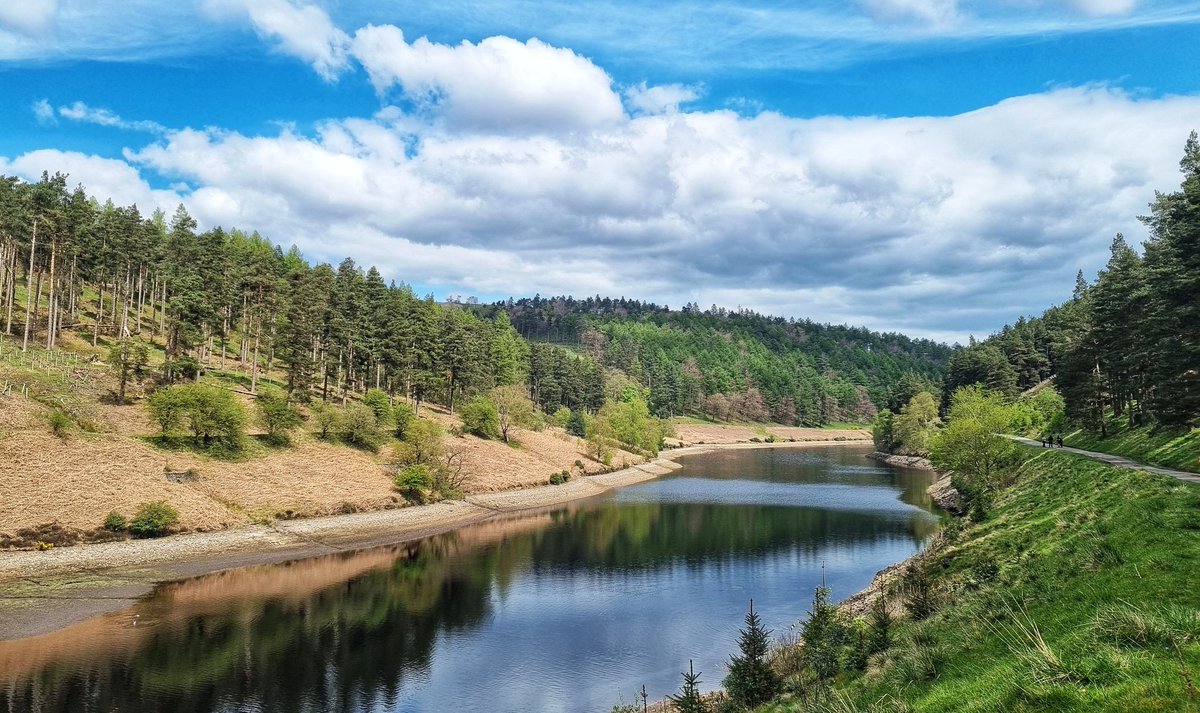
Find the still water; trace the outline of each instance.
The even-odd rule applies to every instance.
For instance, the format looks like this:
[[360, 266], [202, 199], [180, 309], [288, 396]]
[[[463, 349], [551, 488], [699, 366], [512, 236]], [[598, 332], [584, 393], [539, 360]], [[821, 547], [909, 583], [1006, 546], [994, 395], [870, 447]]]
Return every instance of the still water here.
[[676, 690], [690, 657], [706, 689], [718, 687], [749, 600], [777, 634], [787, 631], [806, 610], [823, 575], [838, 600], [867, 585], [876, 571], [916, 552], [938, 522], [925, 493], [930, 474], [874, 463], [859, 446], [825, 448], [736, 450], [685, 457], [675, 474], [537, 514], [498, 519], [406, 544], [220, 573], [162, 585], [130, 610], [91, 620], [40, 639], [0, 643], [0, 711], [160, 712], [261, 711], [280, 712], [605, 711], [644, 686], [654, 699]]

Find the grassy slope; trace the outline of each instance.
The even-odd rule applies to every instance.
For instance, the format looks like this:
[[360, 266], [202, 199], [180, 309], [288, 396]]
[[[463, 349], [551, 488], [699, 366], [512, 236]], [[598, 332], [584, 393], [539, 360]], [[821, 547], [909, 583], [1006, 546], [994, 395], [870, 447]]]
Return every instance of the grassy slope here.
[[[1119, 469], [1056, 451], [1028, 451], [1016, 483], [999, 497], [988, 521], [955, 533], [951, 526], [946, 547], [932, 557], [932, 579], [947, 603], [928, 621], [900, 625], [892, 648], [873, 661], [867, 674], [837, 686], [849, 699], [835, 710], [1005, 711], [1163, 711], [1200, 710], [1200, 697], [1187, 695], [1183, 667], [1200, 686], [1200, 488], [1163, 477]], [[1152, 612], [1165, 605], [1189, 609], [1191, 635], [1177, 634], [1183, 665], [1169, 644], [1143, 646], [1116, 643], [1112, 625], [1093, 626], [1091, 622], [1105, 608], [1119, 605]], [[1028, 635], [1036, 625], [1053, 655], [1039, 654]], [[807, 710], [797, 702], [769, 708], [780, 711]]]
[[1125, 418], [1114, 417], [1110, 414], [1107, 425], [1109, 436], [1103, 439], [1097, 434], [1080, 430], [1065, 436], [1064, 443], [1075, 447], [1123, 456], [1149, 464], [1200, 473], [1200, 429], [1155, 431], [1150, 427], [1129, 428]]

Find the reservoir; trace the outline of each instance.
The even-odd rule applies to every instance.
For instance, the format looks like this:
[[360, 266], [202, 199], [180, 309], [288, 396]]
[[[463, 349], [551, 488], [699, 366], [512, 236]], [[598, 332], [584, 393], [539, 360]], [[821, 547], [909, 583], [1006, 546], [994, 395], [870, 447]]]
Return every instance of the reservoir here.
[[939, 523], [925, 490], [933, 474], [875, 463], [862, 445], [725, 450], [683, 457], [673, 474], [556, 508], [495, 518], [454, 531], [402, 544], [228, 571], [161, 585], [132, 608], [92, 619], [40, 639], [0, 642], [0, 711], [158, 712], [348, 712], [608, 711], [618, 702], [632, 703], [644, 684], [652, 701], [676, 691], [691, 658], [706, 691], [720, 686], [750, 599], [768, 627], [782, 635], [806, 614], [815, 587], [826, 581], [836, 601], [868, 585], [876, 571], [916, 553]]

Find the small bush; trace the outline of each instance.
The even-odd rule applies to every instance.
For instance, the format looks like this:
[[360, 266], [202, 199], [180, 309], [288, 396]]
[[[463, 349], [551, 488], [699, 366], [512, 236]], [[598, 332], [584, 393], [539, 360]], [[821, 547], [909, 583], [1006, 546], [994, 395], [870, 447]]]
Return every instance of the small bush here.
[[341, 427], [341, 437], [348, 444], [372, 452], [376, 452], [382, 444], [385, 436], [379, 429], [375, 413], [370, 407], [362, 404], [350, 404], [343, 409]]
[[572, 415], [572, 411], [569, 408], [565, 407], [561, 407], [549, 416], [549, 423], [560, 428], [566, 428], [569, 421]]
[[141, 504], [135, 516], [129, 523], [129, 531], [138, 537], [155, 537], [165, 535], [178, 519], [178, 511], [165, 501], [156, 501]]
[[57, 408], [52, 410], [48, 417], [48, 423], [52, 433], [56, 436], [61, 437], [65, 436], [71, 425], [71, 419], [69, 415], [62, 410]]
[[115, 532], [124, 531], [128, 524], [127, 518], [122, 514], [112, 510], [106, 517], [103, 524], [103, 529]]
[[392, 416], [394, 423], [394, 434], [397, 439], [403, 440], [406, 436], [409, 428], [412, 422], [416, 417], [414, 409], [410, 404], [403, 402], [397, 402], [392, 409]]
[[928, 565], [923, 558], [918, 558], [910, 566], [901, 580], [901, 590], [903, 594], [905, 605], [912, 619], [918, 621], [922, 620], [930, 616], [936, 609], [936, 601], [932, 586], [927, 572]]
[[492, 440], [501, 438], [501, 432], [499, 412], [495, 403], [485, 397], [479, 396], [473, 399], [462, 408], [460, 414], [463, 421], [463, 430], [484, 439]]
[[288, 402], [287, 395], [279, 388], [266, 386], [262, 388], [256, 396], [255, 403], [259, 413], [259, 420], [266, 429], [268, 439], [275, 443], [286, 444], [288, 440], [288, 431], [300, 425], [301, 421], [300, 413], [296, 407]]
[[399, 471], [394, 478], [394, 485], [403, 494], [406, 499], [416, 502], [421, 502], [425, 499], [427, 491], [433, 487], [433, 475], [427, 466], [419, 464], [410, 466]]
[[316, 410], [316, 419], [317, 431], [320, 438], [324, 440], [329, 440], [342, 430], [342, 413], [336, 408], [329, 405], [325, 405]]
[[391, 420], [392, 414], [392, 410], [389, 397], [386, 392], [379, 389], [369, 389], [362, 399], [362, 403], [370, 408], [374, 412], [377, 422], [383, 423]]
[[569, 471], [565, 470], [555, 473], [550, 476], [549, 483], [552, 485], [558, 485], [563, 484], [569, 481], [571, 477]]

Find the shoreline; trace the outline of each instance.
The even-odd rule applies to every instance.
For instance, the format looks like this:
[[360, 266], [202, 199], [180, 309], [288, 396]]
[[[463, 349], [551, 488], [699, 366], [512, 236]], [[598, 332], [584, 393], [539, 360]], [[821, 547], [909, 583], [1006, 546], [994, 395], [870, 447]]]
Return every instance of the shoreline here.
[[272, 564], [308, 557], [404, 543], [515, 513], [528, 514], [656, 478], [683, 467], [674, 461], [680, 457], [722, 450], [863, 445], [870, 440], [831, 440], [764, 443], [707, 444], [668, 449], [651, 461], [609, 473], [576, 478], [562, 485], [546, 485], [468, 496], [464, 501], [448, 501], [396, 509], [283, 521], [268, 525], [252, 525], [212, 532], [178, 534], [162, 538], [79, 545], [45, 551], [15, 551], [0, 554], [0, 641], [32, 637], [58, 630], [92, 617], [126, 608], [161, 583], [241, 567]]

